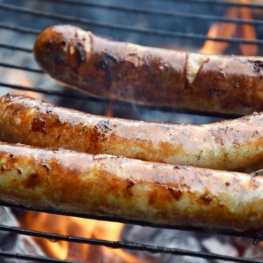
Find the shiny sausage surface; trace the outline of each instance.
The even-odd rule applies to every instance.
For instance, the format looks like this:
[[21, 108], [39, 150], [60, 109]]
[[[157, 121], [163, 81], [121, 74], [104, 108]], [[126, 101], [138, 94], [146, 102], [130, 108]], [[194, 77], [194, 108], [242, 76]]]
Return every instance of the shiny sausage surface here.
[[221, 122], [201, 125], [175, 124], [129, 120], [92, 115], [78, 111], [55, 106], [39, 99], [35, 99], [25, 96], [6, 95], [0, 98], [0, 140], [15, 143], [20, 143], [57, 150], [61, 148], [94, 154], [109, 154], [150, 161], [182, 165], [190, 165], [221, 170], [244, 171], [253, 171], [262, 168], [263, 160], [263, 113], [258, 113], [237, 119]]
[[34, 45], [34, 55], [37, 62], [44, 72], [64, 84], [84, 91], [95, 96], [129, 102], [133, 102], [144, 105], [150, 105], [175, 108], [193, 111], [239, 115], [251, 114], [255, 111], [263, 111], [263, 59], [259, 57], [225, 56], [211, 56], [150, 47], [145, 47], [129, 43], [115, 41], [98, 37], [91, 33], [70, 25], [58, 25], [45, 29], [37, 38]]
[[0, 201], [32, 208], [47, 209], [63, 212], [130, 219], [155, 224], [161, 224], [173, 226], [197, 227], [215, 230], [255, 231], [263, 231], [263, 177], [253, 177], [247, 174], [232, 172], [219, 171], [207, 169], [147, 162], [108, 155], [93, 155], [65, 150], [54, 151], [22, 145], [10, 145], [0, 142]]

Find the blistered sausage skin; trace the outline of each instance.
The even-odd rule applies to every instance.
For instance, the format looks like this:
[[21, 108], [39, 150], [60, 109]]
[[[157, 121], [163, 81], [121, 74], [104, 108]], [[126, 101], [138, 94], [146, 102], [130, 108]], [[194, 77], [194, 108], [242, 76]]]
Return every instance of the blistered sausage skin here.
[[250, 114], [256, 111], [263, 111], [263, 59], [259, 57], [225, 56], [209, 56], [198, 54], [158, 48], [144, 47], [130, 43], [120, 42], [102, 38], [76, 27], [68, 25], [57, 25], [44, 30], [37, 38], [34, 45], [34, 56], [39, 65], [47, 74], [66, 85], [79, 89], [96, 96], [141, 104], [176, 108], [188, 110], [236, 115]]
[[109, 155], [92, 155], [65, 150], [53, 151], [21, 145], [10, 145], [0, 142], [0, 201], [12, 204], [41, 209], [51, 209], [58, 211], [137, 220], [155, 224], [163, 224], [173, 226], [190, 226], [217, 230], [258, 231], [263, 230], [263, 178], [241, 173], [221, 171], [148, 162]]
[[35, 99], [25, 96], [6, 95], [0, 98], [0, 140], [15, 143], [21, 143], [55, 150], [61, 148], [94, 154], [109, 154], [150, 161], [182, 165], [190, 165], [221, 170], [244, 171], [253, 171], [262, 168], [263, 160], [263, 114], [261, 113], [223, 122], [200, 125], [173, 124], [153, 122], [127, 120], [93, 115], [65, 108], [55, 106], [39, 99]]

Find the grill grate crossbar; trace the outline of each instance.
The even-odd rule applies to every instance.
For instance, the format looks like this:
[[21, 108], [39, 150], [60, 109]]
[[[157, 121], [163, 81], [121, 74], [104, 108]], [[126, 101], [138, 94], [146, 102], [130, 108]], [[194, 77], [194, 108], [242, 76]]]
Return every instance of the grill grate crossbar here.
[[38, 68], [27, 67], [15, 65], [16, 64], [12, 64], [0, 62], [0, 67], [10, 68], [15, 69], [26, 71], [37, 73], [42, 73], [43, 75], [43, 71]]
[[[169, 17], [185, 18], [189, 19], [189, 18], [193, 19], [209, 21], [224, 22], [238, 24], [247, 24], [256, 26], [257, 25], [263, 25], [263, 21], [254, 19], [244, 19], [236, 18], [238, 19], [230, 18], [226, 18], [221, 16], [207, 15], [197, 14], [182, 12], [168, 11], [164, 11], [149, 9], [137, 8], [131, 7], [127, 7], [105, 4], [79, 1], [63, 0], [46, 0], [46, 1], [63, 3], [67, 4], [71, 4], [75, 6], [76, 4], [81, 5], [86, 7], [90, 7], [101, 8], [109, 10], [115, 10], [124, 12], [129, 13], [134, 12], [132, 13], [143, 14], [160, 16]], [[263, 8], [263, 5], [261, 5], [261, 8]]]
[[[4, 4], [0, 4], [0, 9], [7, 10], [15, 12], [23, 13], [36, 16], [40, 16], [45, 18], [58, 20], [60, 21], [64, 21], [92, 26], [114, 30], [134, 32], [136, 33], [162, 36], [180, 38], [200, 40], [208, 40], [220, 42], [236, 43], [253, 44], [263, 45], [263, 40], [254, 40], [238, 38], [210, 37], [206, 35], [197, 34], [189, 33], [175, 32], [145, 28], [142, 28], [130, 26], [125, 26], [118, 24], [109, 23], [96, 21], [85, 19], [64, 15], [60, 15], [52, 13], [20, 7]], [[221, 23], [224, 22], [224, 19], [229, 22], [234, 23], [238, 23], [254, 25], [263, 25], [263, 21], [257, 20], [251, 20], [233, 19], [221, 18]], [[26, 32], [26, 29], [13, 26], [1, 25], [3, 28], [10, 29], [22, 32]], [[28, 29], [29, 33], [36, 34], [40, 33], [36, 30]], [[212, 17], [213, 16], [202, 16], [199, 18], [205, 19], [205, 17], [211, 21]], [[185, 14], [188, 18], [192, 16], [194, 17], [198, 15], [190, 14]], [[212, 18], [217, 20], [215, 21], [220, 21], [219, 17]], [[184, 16], [184, 14], [180, 14], [180, 16]]]
[[65, 216], [76, 217], [104, 221], [113, 222], [117, 222], [125, 224], [130, 224], [148, 227], [151, 227], [165, 229], [170, 229], [186, 231], [190, 231], [204, 233], [219, 235], [233, 236], [234, 237], [248, 238], [252, 240], [255, 245], [263, 240], [263, 232], [248, 233], [244, 232], [228, 231], [219, 230], [215, 231], [208, 229], [193, 227], [174, 226], [166, 225], [160, 225], [152, 224], [147, 222], [135, 220], [130, 220], [121, 218], [111, 217], [98, 216], [86, 214], [77, 213], [70, 213], [64, 212], [57, 210], [26, 207], [21, 205], [15, 205], [0, 201], [0, 205], [8, 207], [31, 211], [41, 212]]
[[[199, 5], [205, 5], [209, 4], [215, 6], [215, 5], [219, 6], [236, 7], [244, 7], [252, 9], [263, 9], [263, 5], [262, 4], [252, 3], [243, 3], [245, 2], [240, 3], [240, 2], [216, 0], [165, 0], [167, 1], [171, 1], [178, 3], [178, 2], [187, 3], [194, 3]], [[127, 8], [125, 7], [113, 5], [109, 5], [98, 3], [81, 1], [77, 0], [45, 0], [48, 1], [57, 2], [63, 4], [67, 4], [76, 6], [77, 5], [81, 6], [94, 7], [106, 8], [116, 10], [126, 11]], [[138, 10], [133, 8], [132, 8], [129, 10]], [[157, 1], [161, 1], [163, 2], [164, 0], [154, 0]], [[35, 1], [39, 1], [37, 0], [32, 0]], [[147, 1], [150, 2], [149, 0]]]
[[234, 262], [258, 263], [262, 263], [262, 260], [247, 259], [239, 257], [226, 256], [217, 254], [208, 253], [185, 250], [180, 249], [163, 247], [159, 246], [154, 246], [141, 244], [129, 242], [115, 241], [110, 241], [95, 239], [83, 238], [72, 236], [68, 236], [56, 234], [46, 233], [37, 231], [29, 230], [22, 228], [15, 227], [11, 227], [0, 225], [0, 230], [4, 231], [8, 231], [14, 233], [42, 238], [46, 238], [54, 242], [59, 241], [63, 241], [79, 243], [92, 245], [96, 245], [103, 246], [114, 249], [124, 249], [140, 251], [146, 251], [152, 253], [166, 253], [178, 256], [188, 256], [197, 258], [201, 258], [219, 260], [223, 260], [227, 262], [231, 261]]

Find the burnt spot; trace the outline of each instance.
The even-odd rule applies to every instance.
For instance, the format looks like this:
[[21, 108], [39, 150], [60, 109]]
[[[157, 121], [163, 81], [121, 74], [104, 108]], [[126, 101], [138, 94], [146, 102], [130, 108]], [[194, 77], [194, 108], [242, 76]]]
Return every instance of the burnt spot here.
[[151, 191], [149, 194], [148, 204], [151, 206], [155, 204], [158, 199], [158, 195], [156, 191]]
[[[50, 60], [55, 62], [55, 64], [64, 66], [66, 65], [65, 58], [64, 45], [60, 44], [56, 44], [54, 40], [51, 40], [45, 43], [45, 53], [44, 55], [48, 58], [50, 58], [53, 60]], [[47, 62], [46, 66], [50, 65]], [[47, 59], [48, 62], [49, 59]]]
[[8, 156], [9, 161], [10, 160], [14, 158], [14, 154], [10, 153]]
[[1, 170], [2, 172], [6, 171], [6, 166], [5, 165], [1, 165]]
[[119, 60], [117, 56], [113, 54], [109, 53], [107, 53], [106, 56], [107, 59], [110, 60], [111, 60], [117, 64], [119, 63]]
[[43, 167], [47, 170], [48, 174], [51, 170], [51, 167], [47, 164], [43, 164]]
[[126, 187], [127, 191], [130, 191], [131, 189], [136, 183], [135, 181], [131, 179], [127, 179], [128, 184], [127, 185]]
[[226, 182], [225, 184], [226, 186], [230, 186], [230, 182]]
[[22, 174], [22, 169], [18, 168], [17, 169], [18, 174]]
[[78, 42], [79, 43], [76, 43], [75, 47], [76, 53], [75, 53], [77, 65], [79, 65], [84, 61], [86, 60], [86, 52], [85, 48], [82, 43]]
[[108, 61], [106, 56], [100, 60], [98, 60], [95, 64], [96, 68], [100, 69], [104, 69], [103, 70], [108, 68]]
[[38, 186], [41, 185], [42, 181], [40, 176], [38, 175], [40, 174], [34, 173], [31, 174], [25, 179], [24, 184], [25, 188], [28, 188], [33, 189]]
[[209, 89], [209, 94], [213, 97], [219, 97], [225, 94], [227, 92], [225, 90], [219, 89]]
[[[105, 72], [106, 82], [107, 82], [107, 86], [109, 89], [112, 85], [113, 76], [112, 71], [112, 63], [117, 64], [119, 64], [119, 60], [118, 57], [113, 54], [109, 53], [106, 53], [104, 57], [96, 62], [95, 65], [96, 68]], [[119, 74], [118, 73], [117, 78], [121, 79], [123, 77]]]
[[260, 75], [262, 70], [263, 70], [263, 62], [258, 60], [259, 61], [255, 61], [251, 62], [255, 64], [254, 65], [253, 71], [259, 75]]
[[109, 88], [111, 88], [112, 84], [112, 71], [110, 66], [109, 63], [107, 56], [105, 56], [105, 57], [95, 63], [95, 66], [97, 69], [105, 71], [105, 74], [107, 86]]
[[170, 193], [172, 194], [173, 198], [177, 201], [179, 201], [182, 195], [182, 191], [178, 189], [176, 189], [172, 187], [169, 187], [167, 188]]
[[108, 120], [106, 121], [101, 121], [96, 124], [94, 128], [94, 131], [99, 134], [104, 138], [106, 137], [105, 135], [112, 130], [110, 126], [110, 122]]
[[37, 115], [35, 116], [34, 117], [32, 123], [32, 131], [36, 132], [40, 132], [46, 134], [46, 120], [41, 117], [42, 116]]
[[212, 196], [209, 194], [204, 194], [200, 196], [200, 200], [204, 202], [202, 203], [209, 204], [212, 200]]
[[64, 40], [61, 40], [61, 45], [64, 46], [65, 46], [67, 42], [66, 39], [62, 39]]

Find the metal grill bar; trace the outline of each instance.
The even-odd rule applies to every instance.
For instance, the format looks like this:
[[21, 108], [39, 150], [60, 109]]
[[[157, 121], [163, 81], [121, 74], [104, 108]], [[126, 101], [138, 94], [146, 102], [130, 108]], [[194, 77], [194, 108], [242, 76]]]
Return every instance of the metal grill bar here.
[[59, 15], [51, 13], [40, 11], [19, 7], [12, 6], [3, 4], [0, 4], [0, 8], [7, 10], [38, 16], [55, 19], [60, 21], [63, 20], [69, 22], [83, 24], [97, 27], [102, 28], [106, 28], [114, 30], [135, 32], [142, 34], [146, 34], [162, 36], [171, 37], [190, 39], [203, 40], [208, 40], [222, 42], [235, 43], [254, 44], [263, 45], [263, 40], [253, 40], [237, 38], [218, 38], [220, 37], [215, 38], [209, 37], [206, 35], [195, 34], [176, 32], [167, 31], [151, 29], [141, 28], [129, 26], [123, 26], [118, 24], [106, 23], [84, 19], [63, 15]]
[[17, 69], [25, 71], [28, 71], [36, 73], [43, 73], [43, 71], [39, 69], [35, 68], [25, 67], [11, 64], [5, 63], [0, 62], [0, 67], [4, 67], [8, 68]]
[[21, 47], [17, 46], [4, 43], [0, 42], [0, 48], [13, 49], [11, 50], [21, 51], [29, 53], [32, 53], [32, 49], [27, 48], [23, 47]]
[[[263, 45], [263, 40], [255, 39], [257, 40], [252, 40], [237, 38], [215, 38], [209, 37], [205, 35], [192, 34], [180, 33], [171, 32], [169, 33], [166, 31], [147, 30], [135, 28], [130, 29], [133, 30], [133, 29], [137, 31], [137, 33], [142, 33], [157, 34], [165, 36], [169, 36], [185, 38], [201, 40], [208, 40], [220, 42], [224, 42], [236, 44], [248, 44]], [[5, 48], [6, 48], [32, 53], [32, 49], [16, 46], [0, 42], [0, 47]], [[19, 30], [23, 28], [15, 28], [15, 26], [13, 27], [7, 28], [10, 30], [21, 31]], [[32, 32], [36, 32], [40, 33], [40, 31], [33, 31], [30, 33], [34, 34], [36, 34]], [[0, 24], [0, 29], [3, 25], [4, 28], [6, 26], [2, 24]], [[27, 31], [31, 31], [30, 29]]]
[[9, 30], [16, 31], [22, 33], [37, 35], [41, 32], [40, 30], [36, 30], [28, 28], [16, 26], [2, 23], [0, 23], [0, 28], [6, 29]]
[[95, 98], [93, 99], [84, 95], [83, 94], [83, 93], [78, 94], [76, 93], [69, 94], [62, 91], [58, 91], [50, 90], [38, 87], [27, 87], [25, 86], [12, 84], [0, 82], [0, 86], [9, 88], [14, 89], [26, 91], [30, 91], [37, 92], [43, 94], [52, 95], [61, 97], [78, 99], [83, 100], [88, 100], [103, 101], [103, 99], [97, 99]]
[[263, 241], [263, 233], [258, 232], [252, 233], [238, 232], [222, 231], [212, 231], [208, 229], [199, 228], [195, 227], [169, 226], [171, 225], [157, 225], [146, 222], [141, 221], [131, 220], [121, 218], [117, 218], [97, 216], [85, 214], [68, 213], [55, 210], [56, 211], [49, 209], [50, 210], [44, 209], [27, 207], [19, 205], [15, 205], [3, 202], [0, 202], [0, 205], [12, 208], [17, 208], [19, 209], [46, 213], [67, 216], [76, 217], [104, 221], [113, 222], [117, 222], [126, 224], [130, 224], [148, 227], [160, 228], [165, 229], [171, 229], [175, 230], [190, 231], [210, 234], [219, 235], [223, 235], [236, 237], [247, 238], [253, 240], [253, 243], [256, 244], [262, 241]]
[[263, 25], [263, 21], [259, 20], [238, 19], [234, 19], [210, 15], [195, 14], [191, 13], [168, 11], [164, 11], [149, 9], [136, 8], [132, 7], [127, 7], [112, 5], [95, 3], [91, 2], [76, 1], [68, 0], [54, 0], [56, 1], [49, 0], [45, 0], [47, 1], [56, 2], [74, 5], [76, 4], [88, 7], [93, 7], [106, 9], [111, 10], [115, 10], [130, 13], [130, 12], [143, 14], [160, 16], [169, 17], [185, 18], [189, 19], [189, 18], [193, 19], [209, 21], [226, 22], [230, 23], [239, 24], [259, 25]]
[[[170, 0], [176, 2], [176, 3], [181, 2], [186, 3], [190, 2], [191, 3], [195, 3], [199, 5], [205, 5], [209, 4], [215, 6], [213, 5], [224, 6], [242, 7], [246, 7], [252, 9], [256, 8], [259, 9], [263, 9], [263, 5], [261, 4], [249, 3], [241, 3], [229, 1], [200, 0], [178, 0], [174, 1], [175, 0]], [[106, 5], [81, 1], [75, 0], [77, 1], [71, 0], [54, 0], [52, 1], [61, 3], [74, 5], [89, 6], [96, 6], [103, 7]], [[108, 7], [110, 8], [113, 9], [119, 9], [119, 6], [112, 5]], [[163, 0], [154, 0], [157, 1], [165, 1]], [[53, 0], [45, 0], [47, 1], [51, 1]], [[166, 0], [166, 1], [170, 1], [168, 0]], [[33, 0], [36, 1], [38, 0]]]
[[178, 256], [189, 256], [197, 258], [201, 258], [219, 260], [239, 262], [254, 263], [262, 263], [262, 261], [260, 260], [246, 259], [238, 257], [225, 256], [217, 254], [198, 252], [173, 248], [169, 248], [165, 247], [146, 245], [129, 242], [115, 241], [109, 241], [96, 239], [82, 238], [77, 237], [46, 233], [37, 231], [29, 230], [16, 227], [11, 227], [0, 225], [0, 230], [4, 231], [8, 231], [14, 233], [49, 239], [53, 241], [63, 241], [79, 243], [87, 244], [92, 245], [98, 245], [103, 246], [114, 249], [126, 249], [140, 251], [146, 251], [152, 253], [166, 253]]
[[[259, 8], [259, 9], [263, 8], [263, 6], [262, 4], [250, 3], [242, 3], [229, 1], [219, 0], [167, 0], [165, 1], [176, 2], [184, 2], [196, 3], [199, 5], [205, 5], [209, 4], [215, 6], [213, 5], [226, 6], [231, 6], [242, 7], [255, 8]], [[163, 1], [161, 0], [154, 0], [157, 1]], [[56, 0], [58, 1], [60, 0]]]

